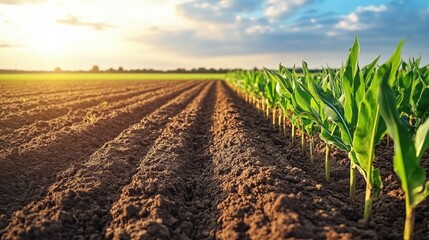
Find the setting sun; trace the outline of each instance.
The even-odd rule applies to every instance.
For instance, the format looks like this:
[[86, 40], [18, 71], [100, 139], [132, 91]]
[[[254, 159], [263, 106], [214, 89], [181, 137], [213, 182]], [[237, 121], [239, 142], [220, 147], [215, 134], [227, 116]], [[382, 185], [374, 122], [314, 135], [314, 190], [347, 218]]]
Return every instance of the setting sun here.
[[47, 55], [52, 56], [52, 55], [59, 56], [65, 52], [70, 45], [73, 36], [69, 36], [68, 32], [63, 29], [56, 26], [45, 26], [41, 28], [36, 30], [32, 37], [28, 39], [28, 48], [33, 49], [37, 52], [43, 55]]

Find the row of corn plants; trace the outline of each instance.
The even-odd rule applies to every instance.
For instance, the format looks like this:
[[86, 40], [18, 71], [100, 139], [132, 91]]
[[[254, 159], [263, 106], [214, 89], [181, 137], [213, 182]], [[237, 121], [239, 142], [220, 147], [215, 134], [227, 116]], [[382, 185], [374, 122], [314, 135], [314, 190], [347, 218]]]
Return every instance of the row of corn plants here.
[[313, 147], [316, 134], [326, 143], [325, 166], [325, 179], [330, 181], [330, 150], [333, 145], [349, 154], [350, 166], [350, 202], [355, 200], [357, 174], [361, 173], [366, 183], [364, 210], [364, 219], [367, 223], [370, 217], [373, 200], [381, 194], [382, 182], [379, 170], [372, 165], [375, 157], [375, 147], [384, 139], [393, 139], [395, 152], [393, 161], [395, 173], [399, 176], [406, 199], [406, 216], [404, 234], [404, 239], [411, 239], [415, 212], [415, 207], [429, 195], [429, 184], [426, 180], [425, 170], [420, 166], [420, 161], [429, 145], [429, 120], [425, 121], [429, 115], [429, 65], [420, 68], [420, 59], [411, 59], [407, 62], [401, 61], [401, 50], [403, 42], [399, 44], [390, 59], [382, 65], [378, 64], [379, 58], [361, 68], [358, 63], [360, 48], [357, 37], [344, 65], [339, 69], [324, 69], [321, 73], [311, 74], [306, 63], [302, 63], [302, 73], [298, 73], [293, 69], [288, 69], [280, 64], [278, 71], [268, 70], [235, 71], [228, 74], [227, 81], [246, 101], [254, 105], [264, 113], [267, 118], [272, 118], [272, 123], [286, 134], [288, 124], [290, 126], [291, 142], [295, 141], [296, 129], [300, 132], [302, 149], [306, 148], [305, 134], [309, 138], [310, 161], [314, 162]]

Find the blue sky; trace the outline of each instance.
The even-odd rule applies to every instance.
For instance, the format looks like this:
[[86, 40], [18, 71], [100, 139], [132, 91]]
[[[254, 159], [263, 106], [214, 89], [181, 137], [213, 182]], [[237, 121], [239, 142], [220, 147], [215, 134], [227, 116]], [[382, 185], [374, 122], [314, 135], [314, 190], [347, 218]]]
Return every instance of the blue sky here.
[[354, 37], [358, 34], [361, 45], [361, 64], [366, 64], [379, 55], [386, 60], [400, 40], [407, 39], [404, 49], [403, 58], [422, 56], [423, 63], [427, 64], [429, 57], [429, 2], [414, 0], [409, 1], [353, 0], [213, 0], [182, 1], [160, 0], [78, 0], [70, 1], [48, 0], [0, 0], [0, 58], [9, 60], [0, 62], [0, 68], [41, 69], [49, 70], [57, 66], [67, 69], [86, 69], [96, 63], [102, 68], [122, 66], [126, 68], [145, 68], [149, 67], [165, 69], [181, 67], [189, 68], [196, 67], [274, 67], [281, 63], [288, 66], [299, 65], [303, 59], [313, 68], [319, 68], [326, 65], [337, 67], [346, 59], [348, 50], [352, 45]]

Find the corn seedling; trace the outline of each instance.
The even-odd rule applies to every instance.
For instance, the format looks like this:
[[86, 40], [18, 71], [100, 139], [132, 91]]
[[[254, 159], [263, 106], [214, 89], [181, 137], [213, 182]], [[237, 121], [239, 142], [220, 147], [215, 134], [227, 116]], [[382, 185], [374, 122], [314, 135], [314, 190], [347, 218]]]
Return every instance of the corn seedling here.
[[429, 184], [426, 177], [425, 169], [419, 165], [424, 153], [429, 146], [429, 120], [427, 120], [417, 129], [414, 140], [406, 127], [402, 124], [397, 107], [394, 103], [396, 98], [392, 89], [389, 85], [389, 80], [383, 77], [378, 92], [378, 98], [382, 117], [386, 123], [388, 132], [394, 143], [395, 152], [393, 161], [395, 173], [400, 177], [402, 189], [405, 191], [405, 204], [406, 214], [404, 228], [404, 239], [411, 239], [413, 233], [416, 206], [429, 196]]
[[93, 124], [97, 121], [97, 117], [96, 117], [95, 113], [91, 112], [93, 111], [88, 111], [85, 116], [83, 120], [84, 123], [87, 124]]
[[[266, 69], [262, 72], [257, 70], [232, 72], [228, 76], [228, 82], [244, 94], [268, 118], [271, 111], [273, 128], [277, 115], [279, 130], [283, 119], [283, 131], [286, 135], [286, 121], [290, 124], [291, 143], [294, 143], [296, 129], [300, 131], [302, 149], [304, 150], [306, 142], [305, 133], [309, 136], [311, 162], [313, 162], [314, 137], [317, 133], [326, 144], [325, 155], [325, 180], [330, 181], [330, 151], [333, 145], [347, 153], [350, 161], [350, 201], [353, 202], [355, 198], [357, 172], [361, 174], [366, 181], [364, 220], [368, 221], [371, 215], [372, 200], [380, 194], [382, 183], [379, 171], [372, 165], [375, 158], [375, 148], [388, 132], [395, 145], [395, 172], [400, 176], [403, 188], [406, 193], [407, 216], [413, 213], [415, 207], [427, 193], [427, 187], [422, 180], [418, 182], [410, 179], [411, 170], [416, 169], [422, 155], [422, 146], [428, 144], [427, 131], [429, 112], [429, 66], [419, 67], [420, 59], [414, 59], [401, 63], [401, 48], [404, 42], [400, 43], [391, 57], [385, 64], [378, 66], [379, 57], [360, 69], [358, 62], [360, 48], [357, 36], [347, 58], [346, 64], [337, 70], [328, 68], [317, 74], [311, 74], [305, 61], [302, 66], [303, 75], [296, 74], [295, 69], [290, 70], [280, 65], [278, 71]], [[407, 217], [405, 235], [410, 237], [412, 230], [411, 217]], [[414, 151], [397, 144], [414, 140]], [[414, 158], [416, 163], [411, 167], [400, 158]], [[380, 93], [389, 87], [389, 101]], [[391, 115], [395, 115], [394, 120], [386, 120]], [[407, 134], [406, 140], [397, 140], [402, 138]]]

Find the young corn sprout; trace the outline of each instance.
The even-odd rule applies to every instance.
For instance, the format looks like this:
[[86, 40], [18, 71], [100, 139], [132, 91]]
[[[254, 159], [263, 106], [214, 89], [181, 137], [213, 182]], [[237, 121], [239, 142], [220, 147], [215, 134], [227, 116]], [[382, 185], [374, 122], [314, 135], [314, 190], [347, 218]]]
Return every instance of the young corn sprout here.
[[429, 196], [429, 184], [426, 177], [425, 169], [419, 165], [424, 153], [429, 146], [429, 119], [419, 126], [413, 139], [406, 126], [400, 118], [397, 106], [395, 105], [396, 99], [394, 92], [390, 86], [392, 82], [387, 78], [382, 78], [379, 85], [378, 94], [378, 99], [380, 106], [381, 115], [387, 126], [388, 133], [394, 142], [394, 156], [393, 160], [394, 170], [400, 179], [402, 188], [405, 193], [405, 205], [406, 213], [403, 239], [412, 239], [413, 230], [414, 224], [415, 212], [416, 206]]
[[404, 239], [411, 239], [415, 207], [428, 196], [429, 188], [423, 168], [419, 164], [425, 150], [429, 145], [429, 119], [429, 105], [429, 66], [419, 67], [420, 59], [413, 59], [406, 63], [401, 61], [401, 49], [404, 42], [400, 43], [389, 60], [381, 66], [377, 65], [379, 57], [369, 64], [360, 68], [358, 62], [360, 47], [356, 36], [345, 65], [338, 70], [328, 68], [318, 74], [311, 74], [306, 63], [302, 65], [303, 74], [298, 75], [294, 68], [290, 70], [279, 64], [279, 71], [267, 70], [238, 71], [228, 75], [228, 82], [235, 86], [247, 101], [257, 106], [267, 118], [272, 114], [273, 127], [277, 116], [279, 129], [283, 119], [283, 130], [286, 135], [286, 120], [291, 124], [291, 142], [295, 140], [295, 128], [299, 128], [301, 135], [301, 148], [305, 148], [305, 131], [309, 137], [310, 147], [310, 162], [314, 162], [314, 138], [317, 133], [325, 143], [325, 180], [330, 181], [330, 151], [333, 146], [348, 153], [350, 164], [350, 199], [352, 203], [355, 199], [357, 172], [362, 175], [366, 184], [365, 195], [364, 220], [368, 221], [371, 215], [372, 202], [380, 193], [382, 186], [380, 172], [372, 165], [375, 158], [375, 148], [388, 132], [395, 145], [394, 166], [406, 195], [406, 216]]

